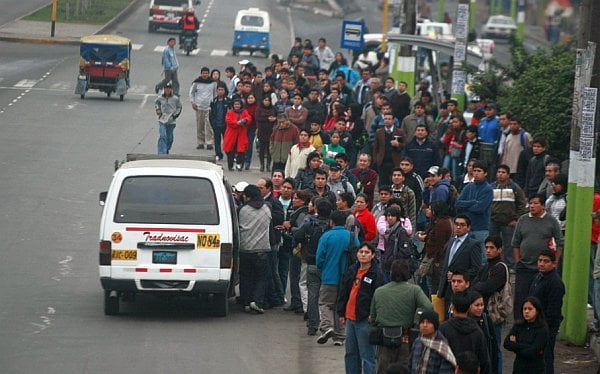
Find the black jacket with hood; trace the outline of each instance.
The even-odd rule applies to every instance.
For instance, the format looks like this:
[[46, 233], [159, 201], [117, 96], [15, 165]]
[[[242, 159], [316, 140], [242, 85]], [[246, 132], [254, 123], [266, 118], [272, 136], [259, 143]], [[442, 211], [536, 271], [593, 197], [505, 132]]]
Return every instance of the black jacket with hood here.
[[[360, 280], [360, 287], [356, 299], [355, 307], [356, 321], [359, 322], [364, 320], [370, 315], [371, 302], [376, 289], [386, 283], [384, 274], [377, 261], [372, 261], [372, 265]], [[356, 262], [343, 273], [341, 281], [337, 305], [339, 315], [345, 317], [346, 308], [357, 272], [358, 272], [360, 264]]]
[[480, 361], [481, 374], [487, 374], [491, 373], [491, 366], [486, 341], [484, 335], [476, 321], [470, 318], [456, 317], [452, 317], [441, 325], [439, 330], [446, 338], [455, 356], [462, 352], [471, 351], [476, 354]]

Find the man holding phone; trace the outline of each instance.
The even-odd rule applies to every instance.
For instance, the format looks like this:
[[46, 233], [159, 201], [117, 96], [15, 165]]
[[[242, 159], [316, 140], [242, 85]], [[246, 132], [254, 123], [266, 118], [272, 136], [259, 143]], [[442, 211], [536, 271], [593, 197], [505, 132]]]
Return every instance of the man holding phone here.
[[394, 118], [392, 113], [386, 113], [384, 116], [384, 127], [377, 130], [375, 136], [373, 148], [374, 159], [378, 169], [379, 177], [379, 186], [392, 184], [390, 178], [393, 169], [399, 165], [404, 147], [404, 133], [402, 129], [394, 126]]

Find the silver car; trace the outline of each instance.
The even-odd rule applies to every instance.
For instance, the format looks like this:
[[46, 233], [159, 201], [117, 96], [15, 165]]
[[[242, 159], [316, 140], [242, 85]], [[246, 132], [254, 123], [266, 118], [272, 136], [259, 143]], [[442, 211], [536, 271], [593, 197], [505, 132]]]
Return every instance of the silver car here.
[[491, 16], [486, 23], [482, 28], [482, 38], [507, 38], [516, 32], [517, 27], [513, 18], [506, 16], [500, 15], [495, 16]]

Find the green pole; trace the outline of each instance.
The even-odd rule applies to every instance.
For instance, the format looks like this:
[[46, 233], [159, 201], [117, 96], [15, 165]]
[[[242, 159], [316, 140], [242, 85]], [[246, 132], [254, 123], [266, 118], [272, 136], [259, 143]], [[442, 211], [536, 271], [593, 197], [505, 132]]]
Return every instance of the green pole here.
[[445, 17], [445, 0], [438, 0], [438, 8], [437, 21], [439, 22], [443, 22]]
[[516, 37], [518, 41], [522, 43], [523, 42], [525, 27], [525, 0], [518, 0], [517, 26]]
[[472, 31], [475, 29], [476, 11], [476, 0], [470, 0], [469, 25], [469, 30]]
[[514, 19], [516, 19], [516, 17], [517, 9], [516, 11], [517, 5], [517, 0], [511, 0], [510, 5], [510, 17]]

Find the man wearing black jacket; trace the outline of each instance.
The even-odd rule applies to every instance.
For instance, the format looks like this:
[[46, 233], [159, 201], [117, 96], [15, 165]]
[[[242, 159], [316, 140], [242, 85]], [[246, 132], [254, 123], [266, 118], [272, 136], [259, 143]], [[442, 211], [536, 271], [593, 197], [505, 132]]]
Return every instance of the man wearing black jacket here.
[[338, 295], [337, 307], [341, 322], [346, 324], [345, 357], [346, 372], [351, 373], [371, 373], [375, 371], [375, 346], [369, 343], [369, 332], [371, 327], [368, 319], [373, 295], [376, 289], [385, 283], [385, 277], [375, 258], [375, 248], [369, 243], [363, 242], [357, 252], [358, 262], [354, 264], [343, 274]]
[[303, 102], [302, 106], [308, 110], [308, 113], [306, 121], [307, 127], [312, 123], [317, 123], [322, 124], [325, 120], [327, 112], [325, 105], [319, 101], [319, 90], [314, 88], [310, 90], [307, 99]]
[[554, 373], [554, 346], [559, 327], [563, 317], [561, 312], [563, 300], [565, 293], [565, 286], [554, 266], [556, 259], [555, 253], [550, 250], [543, 250], [538, 257], [537, 265], [539, 272], [535, 277], [529, 289], [529, 296], [536, 296], [541, 302], [544, 315], [548, 325], [549, 333], [548, 345], [544, 351], [545, 371], [548, 374]]
[[474, 319], [468, 317], [468, 311], [470, 304], [470, 298], [467, 291], [455, 293], [452, 298], [453, 312], [453, 316], [441, 325], [439, 330], [446, 338], [454, 354], [457, 355], [463, 352], [472, 351], [479, 359], [480, 374], [486, 374], [491, 373], [491, 366], [485, 338], [483, 333]]
[[308, 294], [307, 311], [308, 336], [315, 336], [320, 323], [319, 310], [319, 295], [321, 283], [321, 276], [316, 264], [316, 256], [319, 238], [329, 226], [329, 219], [333, 206], [327, 198], [316, 198], [315, 203], [316, 217], [311, 217], [295, 232], [294, 237], [295, 242], [301, 245], [301, 255], [302, 261], [306, 266], [306, 273]]

